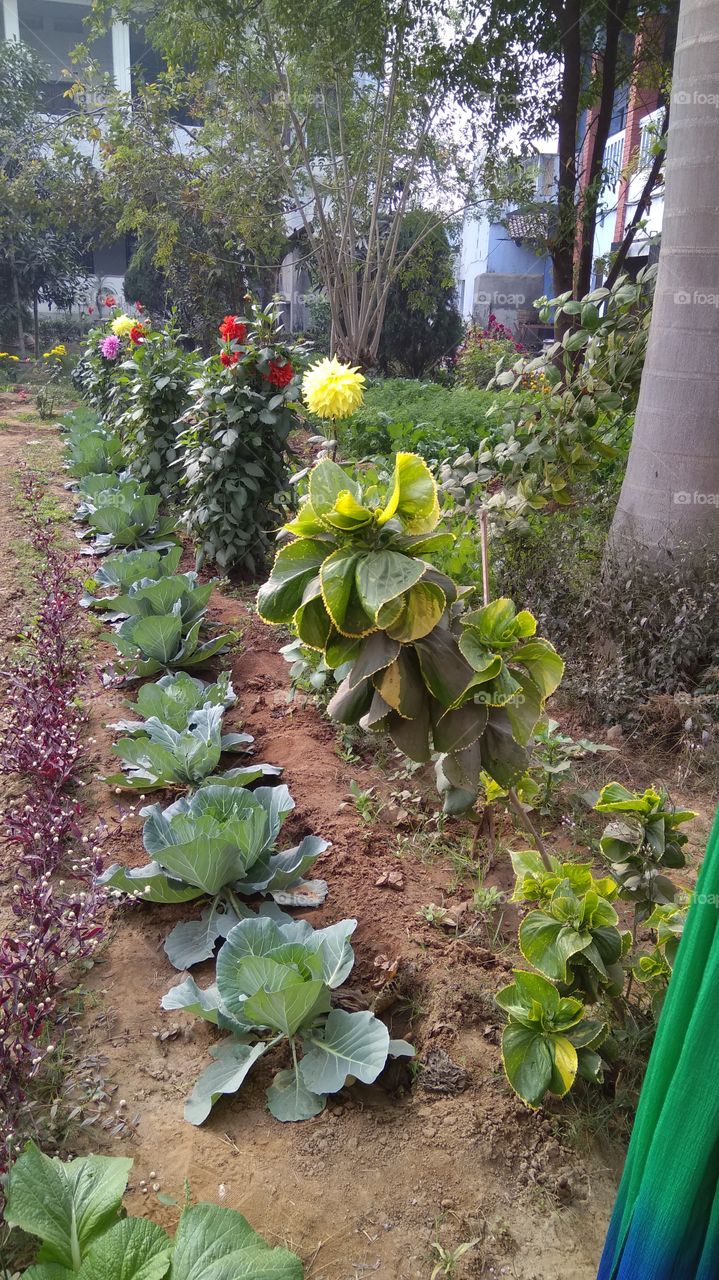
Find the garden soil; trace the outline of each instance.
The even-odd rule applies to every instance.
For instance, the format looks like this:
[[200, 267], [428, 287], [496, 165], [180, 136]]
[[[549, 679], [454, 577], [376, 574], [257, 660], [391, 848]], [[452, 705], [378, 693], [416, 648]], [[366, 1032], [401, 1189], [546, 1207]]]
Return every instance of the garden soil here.
[[[417, 815], [396, 792], [416, 784], [389, 777], [397, 761], [340, 753], [337, 732], [312, 702], [290, 693], [287, 665], [278, 650], [285, 637], [261, 623], [242, 596], [213, 594], [213, 618], [242, 634], [228, 659], [239, 703], [227, 714], [228, 727], [253, 733], [257, 758], [279, 765], [297, 805], [284, 827], [288, 845], [311, 831], [333, 842], [315, 872], [330, 883], [326, 904], [306, 915], [317, 926], [351, 915], [360, 921], [353, 940], [357, 961], [342, 998], [349, 1008], [371, 1007], [418, 1049], [419, 1070], [397, 1061], [372, 1088], [355, 1085], [333, 1098], [323, 1114], [305, 1123], [280, 1124], [265, 1109], [264, 1091], [283, 1056], [264, 1059], [238, 1097], [222, 1100], [200, 1129], [183, 1122], [183, 1100], [206, 1063], [216, 1031], [193, 1016], [160, 1010], [161, 995], [180, 978], [162, 951], [171, 924], [194, 910], [142, 905], [116, 910], [109, 942], [86, 980], [85, 1013], [70, 1046], [83, 1084], [73, 1148], [133, 1156], [135, 1163], [126, 1205], [172, 1228], [188, 1182], [192, 1197], [238, 1208], [271, 1242], [287, 1244], [304, 1258], [308, 1280], [429, 1280], [440, 1244], [448, 1249], [474, 1240], [455, 1273], [459, 1277], [512, 1277], [516, 1280], [593, 1280], [616, 1187], [618, 1153], [581, 1149], [562, 1140], [557, 1110], [528, 1111], [511, 1093], [501, 1071], [498, 1018], [492, 995], [510, 977], [517, 920], [511, 905], [481, 926], [461, 904], [470, 896], [444, 857], [425, 857]], [[0, 654], [10, 651], [24, 618], [17, 545], [21, 535], [14, 503], [14, 478], [22, 462], [54, 469], [51, 489], [58, 501], [69, 504], [61, 479], [56, 431], [18, 412], [17, 400], [0, 396]], [[124, 715], [123, 691], [102, 689], [97, 672], [112, 652], [98, 628], [88, 620], [87, 812], [109, 822], [108, 860], [142, 863], [141, 820], [131, 813], [118, 825], [120, 798], [96, 777], [115, 768], [107, 722]], [[459, 928], [449, 932], [428, 923], [419, 912], [423, 904], [444, 902], [458, 914]], [[365, 821], [348, 793], [351, 780], [370, 795], [380, 815]], [[507, 865], [500, 865], [485, 881], [508, 889]], [[0, 870], [0, 891], [6, 899], [12, 858]], [[194, 971], [201, 985], [210, 980], [210, 965]], [[455, 825], [443, 833], [446, 848], [461, 829]], [[88, 1062], [97, 1087], [87, 1098]]]

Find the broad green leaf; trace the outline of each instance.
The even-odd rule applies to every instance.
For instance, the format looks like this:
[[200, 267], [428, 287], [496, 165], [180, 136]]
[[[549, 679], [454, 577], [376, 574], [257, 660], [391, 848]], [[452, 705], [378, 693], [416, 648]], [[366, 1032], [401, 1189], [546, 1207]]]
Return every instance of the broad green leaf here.
[[237, 1092], [253, 1065], [276, 1041], [262, 1042], [252, 1045], [240, 1043], [234, 1039], [228, 1039], [210, 1047], [210, 1056], [215, 1060], [201, 1074], [185, 1104], [184, 1117], [190, 1124], [199, 1125], [206, 1119], [217, 1100], [223, 1095]]
[[[225, 938], [232, 927], [240, 921], [234, 909], [229, 907], [223, 902], [213, 902], [202, 914], [199, 920], [179, 923], [169, 933], [164, 944], [164, 949], [171, 963], [179, 970], [187, 969], [200, 962], [213, 956], [216, 943], [219, 938]], [[244, 908], [247, 914], [251, 914], [248, 908]]]
[[259, 590], [257, 600], [258, 614], [266, 621], [272, 623], [289, 622], [300, 605], [306, 585], [317, 573], [320, 566], [328, 554], [328, 544], [318, 540], [303, 537], [281, 548], [276, 557], [269, 580]]
[[436, 484], [424, 460], [415, 454], [401, 452], [396, 455], [391, 494], [377, 521], [380, 526], [394, 518], [398, 519], [405, 530], [412, 534], [430, 533], [436, 526], [439, 519], [439, 504]]
[[542, 699], [548, 698], [556, 689], [561, 681], [564, 670], [564, 663], [554, 648], [548, 641], [539, 638], [529, 641], [512, 652], [510, 659], [512, 664], [521, 663], [526, 669], [532, 681], [539, 691]]
[[7, 1221], [42, 1240], [39, 1262], [55, 1262], [76, 1271], [91, 1242], [108, 1227], [118, 1212], [132, 1165], [132, 1160], [118, 1157], [89, 1156], [76, 1159], [64, 1164], [41, 1153], [33, 1143], [29, 1143], [13, 1167], [10, 1176], [5, 1217]]
[[400, 645], [398, 641], [393, 640], [380, 630], [372, 634], [362, 641], [358, 654], [347, 677], [348, 687], [353, 690], [361, 682], [387, 667], [397, 658], [400, 652]]
[[105, 870], [98, 881], [107, 888], [141, 898], [146, 901], [167, 904], [190, 901], [202, 896], [202, 890], [196, 886], [171, 879], [155, 861], [143, 867], [130, 869], [114, 864]]
[[392, 550], [382, 550], [365, 555], [359, 560], [356, 573], [356, 584], [362, 606], [370, 617], [375, 618], [383, 605], [401, 595], [421, 579], [425, 570], [422, 562]]
[[299, 1070], [292, 1069], [280, 1069], [275, 1075], [272, 1083], [266, 1092], [269, 1110], [274, 1117], [281, 1121], [299, 1121], [309, 1119], [322, 1112], [326, 1105], [326, 1095], [312, 1092], [306, 1086]]
[[93, 1244], [80, 1270], [78, 1280], [162, 1280], [169, 1270], [172, 1253], [172, 1244], [166, 1233], [161, 1227], [147, 1219], [129, 1217], [112, 1226], [102, 1237]]
[[449, 707], [462, 695], [473, 675], [472, 669], [459, 652], [457, 642], [452, 633], [445, 626], [437, 626], [430, 634], [416, 641], [414, 647], [418, 656], [424, 680], [433, 696], [445, 707]]
[[365, 610], [358, 593], [355, 580], [362, 556], [357, 550], [339, 548], [323, 561], [320, 571], [321, 586], [323, 602], [335, 628], [343, 635], [361, 637], [377, 629], [374, 617]]
[[302, 1280], [303, 1268], [299, 1257], [282, 1248], [270, 1248], [238, 1211], [210, 1204], [197, 1204], [184, 1210], [176, 1233], [173, 1256], [172, 1280], [289, 1280]]
[[567, 982], [567, 962], [575, 955], [584, 951], [591, 941], [590, 936], [583, 934], [539, 910], [529, 913], [520, 924], [519, 943], [523, 957], [553, 981]]
[[378, 620], [380, 625], [385, 626], [389, 636], [403, 644], [408, 644], [427, 636], [436, 628], [446, 608], [446, 598], [442, 588], [430, 581], [423, 580], [415, 584], [399, 598], [400, 609], [394, 611], [391, 619], [386, 618], [386, 611], [391, 605], [385, 606], [379, 611]]
[[182, 631], [182, 621], [177, 615], [163, 615], [137, 619], [132, 626], [132, 639], [144, 654], [164, 665], [168, 665], [176, 655], [181, 645]]
[[329, 459], [323, 459], [312, 470], [309, 481], [309, 499], [313, 510], [317, 517], [324, 522], [333, 511], [341, 494], [347, 494], [359, 504], [362, 496], [360, 486], [336, 463]]
[[390, 1038], [386, 1026], [367, 1010], [354, 1013], [335, 1008], [330, 1013], [323, 1028], [311, 1031], [303, 1036], [305, 1052], [300, 1064], [300, 1073], [307, 1088], [313, 1093], [334, 1093], [342, 1087], [349, 1075], [365, 1083], [373, 1083], [386, 1063]]
[[541, 1103], [552, 1082], [554, 1062], [548, 1036], [521, 1025], [509, 1024], [504, 1030], [502, 1037], [502, 1054], [505, 1071], [510, 1084], [519, 1097], [531, 1107], [536, 1109]]
[[[329, 992], [321, 978], [305, 980], [288, 969], [281, 988], [274, 990], [262, 987], [244, 1002], [244, 1015], [247, 1020], [280, 1032], [289, 1037], [293, 1036], [300, 1027], [318, 1015], [327, 1011], [330, 1006]], [[229, 1010], [234, 1014], [239, 1006], [226, 995], [225, 988], [220, 988]], [[266, 959], [263, 963], [268, 966], [274, 962]]]

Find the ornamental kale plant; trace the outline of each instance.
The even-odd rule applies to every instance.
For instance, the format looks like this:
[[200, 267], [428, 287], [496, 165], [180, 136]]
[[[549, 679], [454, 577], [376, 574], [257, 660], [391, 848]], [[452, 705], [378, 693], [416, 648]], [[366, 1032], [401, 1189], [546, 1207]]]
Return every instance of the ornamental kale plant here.
[[29, 1280], [95, 1280], [112, 1276], [132, 1280], [217, 1280], [221, 1276], [259, 1280], [302, 1280], [303, 1270], [299, 1257], [282, 1248], [270, 1248], [238, 1211], [208, 1203], [184, 1207], [173, 1241], [163, 1228], [144, 1217], [126, 1217], [121, 1207], [133, 1161], [128, 1158], [90, 1155], [66, 1162], [43, 1155], [33, 1143], [29, 1143], [10, 1171], [6, 1220], [41, 1241], [37, 1262], [24, 1273]]
[[163, 996], [162, 1008], [192, 1011], [233, 1035], [210, 1048], [213, 1063], [200, 1076], [185, 1105], [185, 1118], [192, 1124], [202, 1124], [221, 1095], [238, 1091], [254, 1063], [267, 1052], [287, 1040], [292, 1064], [277, 1071], [266, 1095], [270, 1112], [281, 1121], [308, 1119], [324, 1110], [328, 1094], [340, 1090], [349, 1078], [371, 1084], [382, 1071], [388, 1056], [412, 1056], [415, 1050], [404, 1040], [391, 1040], [387, 1028], [369, 1011], [350, 1013], [331, 1005], [331, 993], [348, 977], [355, 959], [349, 940], [358, 922], [348, 919], [315, 932], [306, 921], [295, 920], [275, 906], [261, 908], [260, 916], [242, 920], [230, 930], [217, 958], [216, 984], [203, 990], [190, 977]]
[[120, 366], [127, 376], [126, 406], [117, 423], [123, 438], [125, 455], [134, 474], [147, 483], [151, 491], [159, 493], [166, 499], [176, 491], [181, 475], [180, 469], [174, 465], [177, 460], [177, 421], [188, 406], [190, 382], [199, 374], [199, 353], [186, 351], [181, 344], [183, 336], [171, 320], [161, 331], [146, 331], [127, 359]]
[[298, 368], [301, 351], [282, 342], [275, 303], [264, 309], [252, 303], [247, 319], [227, 316], [220, 327], [222, 350], [205, 361], [201, 374], [190, 386], [191, 404], [179, 422], [178, 447], [181, 451], [182, 483], [185, 499], [184, 522], [198, 545], [198, 566], [211, 559], [223, 568], [236, 565], [255, 573], [263, 562], [270, 546], [271, 531], [280, 523], [287, 478], [284, 459], [288, 436], [295, 422], [291, 408], [299, 393]]
[[242, 733], [221, 734], [224, 706], [203, 706], [187, 716], [187, 729], [179, 732], [151, 715], [138, 730], [134, 730], [135, 736], [122, 738], [112, 746], [112, 752], [122, 760], [123, 772], [106, 777], [104, 781], [120, 790], [143, 791], [168, 788], [184, 788], [201, 785], [208, 781], [221, 781], [232, 786], [245, 786], [263, 776], [275, 776], [281, 772], [279, 768], [262, 763], [235, 768], [217, 777], [212, 776], [223, 752], [245, 752], [254, 742], [252, 736]]
[[321, 652], [330, 669], [348, 663], [349, 670], [327, 708], [338, 722], [387, 731], [398, 748], [420, 764], [438, 752], [437, 779], [447, 812], [466, 812], [476, 801], [482, 772], [509, 788], [529, 769], [533, 730], [561, 677], [564, 664], [549, 642], [535, 637], [536, 621], [527, 610], [517, 612], [511, 600], [501, 598], [479, 609], [469, 608], [469, 597], [425, 558], [446, 548], [452, 537], [437, 531], [439, 512], [436, 485], [422, 458], [400, 452], [388, 487], [370, 475], [363, 484], [327, 458], [310, 473], [308, 496], [283, 531], [293, 539], [280, 547], [270, 577], [258, 593], [258, 612], [266, 622], [292, 624], [302, 643]]
[[151, 902], [188, 901], [210, 895], [211, 901], [198, 922], [177, 924], [165, 941], [165, 950], [173, 965], [181, 970], [211, 957], [218, 937], [225, 938], [233, 926], [252, 913], [238, 901], [238, 895], [269, 894], [281, 905], [304, 906], [321, 904], [327, 894], [326, 882], [301, 879], [330, 845], [318, 836], [305, 836], [297, 846], [278, 853], [274, 848], [283, 820], [295, 806], [286, 786], [261, 787], [251, 792], [241, 787], [214, 783], [178, 800], [163, 811], [158, 804], [140, 810], [146, 819], [142, 843], [154, 861], [146, 867], [129, 870], [116, 865], [109, 868], [101, 882], [108, 887]]

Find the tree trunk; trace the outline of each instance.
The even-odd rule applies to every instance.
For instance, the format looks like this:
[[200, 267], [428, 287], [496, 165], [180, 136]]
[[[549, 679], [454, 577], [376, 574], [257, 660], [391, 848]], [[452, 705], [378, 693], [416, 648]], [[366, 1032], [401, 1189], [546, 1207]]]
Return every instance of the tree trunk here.
[[[561, 37], [562, 61], [562, 77], [560, 105], [558, 115], [558, 154], [559, 166], [557, 196], [557, 226], [551, 249], [553, 269], [553, 285], [555, 296], [573, 290], [574, 270], [574, 246], [576, 226], [576, 213], [575, 204], [577, 179], [576, 154], [582, 60], [580, 25], [582, 9], [581, 0], [564, 0], [555, 9]], [[572, 323], [569, 317], [559, 316], [555, 326], [555, 337], [560, 340], [563, 332]]]
[[14, 248], [14, 240], [10, 233], [8, 245], [8, 254], [14, 305], [16, 314], [18, 341], [18, 354], [22, 360], [26, 355], [23, 324], [22, 310]]
[[33, 315], [34, 337], [34, 355], [36, 362], [39, 358], [39, 313], [37, 289], [33, 294]]
[[683, 548], [699, 562], [707, 545], [719, 546], [719, 239], [716, 228], [719, 205], [719, 165], [716, 158], [718, 118], [716, 97], [719, 74], [719, 0], [682, 0], [674, 68], [667, 156], [664, 216], [656, 294], [634, 431], [625, 477], [610, 534], [608, 557], [621, 565], [660, 563]]

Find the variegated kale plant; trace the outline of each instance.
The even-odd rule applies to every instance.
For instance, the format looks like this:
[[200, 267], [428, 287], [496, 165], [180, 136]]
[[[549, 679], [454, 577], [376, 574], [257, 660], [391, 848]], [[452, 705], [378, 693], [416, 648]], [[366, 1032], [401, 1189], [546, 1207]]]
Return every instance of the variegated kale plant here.
[[269, 578], [257, 595], [259, 615], [269, 623], [293, 625], [302, 643], [323, 653], [327, 666], [347, 671], [328, 709], [336, 721], [387, 731], [398, 748], [414, 761], [428, 762], [436, 752], [438, 784], [448, 812], [461, 813], [475, 804], [482, 772], [508, 787], [524, 774], [530, 762], [532, 735], [545, 703], [562, 678], [563, 662], [549, 642], [535, 637], [536, 619], [504, 597], [476, 608], [471, 589], [464, 591], [431, 562], [432, 555], [447, 548], [452, 536], [439, 530], [440, 514], [436, 485], [424, 461], [414, 454], [399, 453], [388, 485], [370, 477], [362, 482], [327, 458], [310, 473], [308, 493], [295, 518], [283, 528], [283, 541]]

